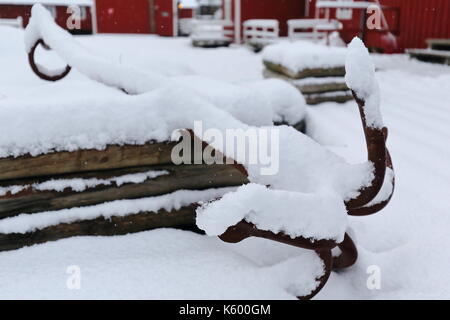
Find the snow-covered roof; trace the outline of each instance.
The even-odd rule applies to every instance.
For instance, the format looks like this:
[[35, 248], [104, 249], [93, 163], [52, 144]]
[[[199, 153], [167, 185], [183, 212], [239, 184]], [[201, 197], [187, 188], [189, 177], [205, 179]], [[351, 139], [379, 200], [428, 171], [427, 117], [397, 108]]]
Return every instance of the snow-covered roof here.
[[33, 5], [37, 3], [40, 3], [44, 5], [57, 5], [66, 6], [71, 5], [92, 6], [93, 4], [93, 0], [0, 0], [0, 5]]

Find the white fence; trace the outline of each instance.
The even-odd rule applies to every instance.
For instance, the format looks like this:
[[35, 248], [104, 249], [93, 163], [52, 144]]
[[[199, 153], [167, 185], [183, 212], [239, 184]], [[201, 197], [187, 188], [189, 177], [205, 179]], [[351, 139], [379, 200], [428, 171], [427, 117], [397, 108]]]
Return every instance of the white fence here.
[[18, 17], [15, 19], [10, 19], [0, 18], [0, 25], [4, 25], [16, 27], [21, 28], [23, 28], [23, 21], [22, 17]]
[[262, 44], [262, 45], [274, 42], [279, 38], [279, 23], [277, 20], [259, 19], [252, 19], [244, 22], [243, 26], [244, 28], [243, 32], [244, 38], [244, 43], [255, 44]]
[[191, 38], [193, 42], [201, 46], [216, 45], [227, 45], [232, 42], [232, 39], [234, 34], [233, 27], [233, 22], [226, 20], [192, 20], [192, 29]]
[[293, 19], [288, 21], [288, 36], [290, 40], [307, 39], [316, 41], [323, 38], [327, 37], [327, 31], [336, 31], [342, 29], [342, 23], [336, 20], [322, 19]]

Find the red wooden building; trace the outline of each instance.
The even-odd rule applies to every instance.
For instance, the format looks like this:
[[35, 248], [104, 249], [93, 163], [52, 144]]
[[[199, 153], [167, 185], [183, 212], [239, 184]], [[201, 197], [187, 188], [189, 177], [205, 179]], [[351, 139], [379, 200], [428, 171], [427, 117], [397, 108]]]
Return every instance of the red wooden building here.
[[237, 26], [242, 30], [242, 23], [247, 20], [254, 19], [275, 19], [279, 21], [280, 31], [280, 36], [287, 36], [287, 20], [294, 19], [305, 18], [306, 0], [227, 0], [223, 0], [224, 12], [225, 19], [231, 19], [236, 25], [240, 24], [241, 26]]
[[[426, 48], [426, 38], [450, 38], [450, 0], [336, 0], [332, 1], [318, 0], [223, 0], [224, 12], [234, 22], [238, 40], [242, 34], [242, 22], [251, 19], [275, 19], [279, 21], [280, 27], [280, 36], [285, 36], [287, 25], [286, 21], [290, 19], [319, 18], [325, 18], [327, 8], [317, 9], [317, 2], [327, 3], [331, 6], [341, 3], [346, 4], [351, 9], [335, 8], [330, 8], [328, 14], [330, 18], [337, 19], [343, 24], [343, 28], [340, 32], [341, 36], [345, 42], [349, 42], [354, 36], [361, 36], [367, 45], [372, 48], [384, 52], [403, 52], [405, 48]], [[369, 30], [364, 26], [368, 14], [366, 10], [356, 8], [364, 3], [376, 4], [379, 3], [389, 28], [380, 30]], [[395, 38], [395, 48], [392, 42], [392, 34]]]
[[156, 34], [164, 36], [176, 36], [177, 9], [178, 1], [172, 0], [96, 0], [96, 5], [98, 32], [105, 33], [133, 33]]
[[[450, 38], [450, 0], [380, 0], [379, 2], [382, 8], [389, 30], [396, 38], [397, 47], [395, 51], [402, 52], [407, 48], [426, 48], [426, 39], [433, 38]], [[344, 41], [348, 42], [356, 35], [363, 37], [367, 46], [384, 51], [390, 51], [390, 45], [386, 38], [387, 30], [368, 30], [362, 22], [367, 14], [366, 10], [349, 10], [348, 14], [340, 15], [345, 17], [339, 19], [343, 24], [343, 29], [340, 33]], [[325, 15], [325, 8], [317, 9], [315, 4], [321, 0], [310, 0], [307, 10], [307, 17], [312, 18]], [[331, 18], [336, 16], [338, 9], [330, 9]], [[371, 0], [370, 3], [376, 3], [377, 1]], [[347, 0], [347, 2], [357, 2], [352, 0]]]
[[94, 0], [0, 0], [0, 22], [12, 21], [19, 18], [23, 27], [27, 26], [31, 13], [31, 9], [32, 5], [39, 3], [43, 4], [52, 14], [54, 16], [57, 23], [64, 28], [68, 29], [67, 21], [72, 14], [68, 9], [71, 6], [77, 6], [80, 10], [80, 28], [75, 28], [68, 30], [74, 34], [88, 34], [93, 33], [93, 30], [95, 18], [92, 13], [93, 3]]
[[[368, 30], [363, 23], [367, 17], [366, 10], [357, 9], [327, 8], [317, 9], [324, 3], [345, 3], [350, 4], [377, 3], [377, 0], [260, 0], [0, 0], [0, 19], [12, 19], [23, 16], [23, 24], [27, 24], [32, 3], [40, 2], [47, 6], [54, 14], [58, 24], [65, 27], [68, 16], [67, 7], [73, 4], [82, 7], [82, 30], [71, 30], [75, 33], [99, 32], [104, 33], [131, 33], [154, 34], [165, 36], [178, 36], [180, 21], [194, 16], [195, 2], [201, 6], [196, 11], [201, 13], [202, 5], [206, 3], [205, 9], [220, 5], [220, 18], [215, 13], [213, 17], [233, 22], [237, 42], [241, 40], [243, 22], [250, 19], [275, 19], [279, 21], [280, 36], [285, 36], [287, 32], [287, 20], [323, 17], [328, 9], [329, 18], [338, 19], [343, 25], [340, 35], [347, 42], [357, 35], [362, 36], [368, 46], [385, 52], [402, 51], [406, 48], [425, 48], [427, 38], [450, 38], [450, 0], [379, 0], [388, 28], [381, 30]], [[390, 41], [392, 38], [391, 34], [396, 38], [396, 48], [392, 48]]]
[[96, 5], [98, 32], [107, 33], [132, 33], [155, 34], [163, 36], [174, 36], [178, 35], [178, 25], [180, 19], [192, 18], [194, 15], [194, 11], [197, 0], [100, 0], [96, 0]]

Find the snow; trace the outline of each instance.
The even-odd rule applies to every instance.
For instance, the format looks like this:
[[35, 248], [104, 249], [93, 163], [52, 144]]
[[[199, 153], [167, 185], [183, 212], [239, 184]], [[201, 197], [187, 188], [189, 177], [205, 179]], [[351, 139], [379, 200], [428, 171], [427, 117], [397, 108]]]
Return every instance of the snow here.
[[[180, 128], [191, 128], [196, 120], [203, 120], [210, 123], [212, 128], [237, 128], [245, 125], [236, 119], [236, 117], [254, 125], [271, 125], [273, 121], [285, 120], [293, 125], [304, 117], [304, 99], [293, 87], [283, 91], [287, 86], [278, 80], [267, 82], [263, 81], [241, 87], [231, 85], [222, 87], [223, 91], [219, 90], [222, 84], [211, 81], [208, 91], [202, 91], [199, 96], [195, 88], [190, 90], [189, 85], [206, 81], [191, 76], [189, 84], [159, 89], [137, 96], [129, 96], [118, 92], [110, 95], [76, 96], [69, 100], [65, 97], [48, 99], [41, 97], [40, 99], [18, 98], [0, 100], [0, 157], [17, 156], [27, 154], [36, 155], [57, 151], [72, 151], [82, 149], [102, 149], [111, 144], [143, 144], [149, 141], [157, 141], [161, 142], [169, 140], [173, 131]], [[247, 108], [246, 102], [251, 100], [255, 103], [254, 107], [260, 109]], [[275, 98], [278, 94], [286, 91], [279, 103]], [[299, 99], [301, 105], [291, 105], [290, 101]], [[255, 87], [265, 91], [263, 95], [259, 95]], [[276, 84], [270, 89], [264, 90], [272, 83]], [[223, 107], [231, 113], [226, 112], [215, 106]]]
[[201, 191], [185, 190], [181, 190], [168, 194], [153, 197], [129, 200], [118, 200], [92, 206], [70, 208], [56, 211], [49, 211], [36, 214], [23, 214], [13, 217], [0, 220], [0, 233], [6, 234], [11, 233], [19, 233], [23, 234], [63, 223], [69, 223], [81, 220], [90, 220], [102, 217], [107, 219], [114, 216], [120, 217], [138, 213], [149, 212], [148, 214], [158, 214], [157, 211], [163, 209], [167, 211], [176, 210], [193, 203], [207, 201], [220, 197], [226, 193], [234, 190], [233, 186], [226, 188], [210, 189]]
[[[390, 131], [388, 142], [396, 170], [396, 192], [390, 205], [381, 213], [367, 217], [348, 217], [348, 223], [356, 236], [359, 253], [357, 264], [344, 272], [333, 272], [328, 283], [316, 299], [446, 299], [450, 298], [448, 263], [450, 255], [445, 249], [450, 246], [448, 204], [450, 185], [450, 172], [448, 168], [450, 131], [450, 108], [445, 102], [450, 100], [450, 67], [411, 60], [405, 55], [373, 55], [377, 71], [375, 76], [380, 85], [381, 104], [384, 120]], [[218, 239], [170, 229], [162, 229], [118, 237], [79, 237], [40, 245], [0, 254], [0, 270], [1, 298], [112, 299], [146, 298], [175, 299], [203, 298], [210, 299], [293, 299], [295, 295], [285, 290], [293, 281], [310, 285], [311, 277], [320, 265], [315, 253], [265, 240], [252, 238], [233, 245], [222, 243]], [[115, 61], [137, 66], [141, 70], [164, 69], [175, 75], [178, 71], [193, 70], [200, 75], [221, 81], [240, 83], [261, 80], [263, 68], [261, 55], [256, 55], [241, 47], [206, 50], [191, 47], [189, 39], [123, 35], [97, 35], [92, 37], [77, 37], [77, 41], [97, 54]], [[121, 99], [122, 93], [90, 80], [75, 70], [65, 79], [57, 83], [48, 83], [37, 79], [28, 67], [20, 30], [0, 27], [0, 49], [4, 58], [0, 60], [0, 92], [1, 110], [10, 104], [28, 101], [29, 111], [37, 104], [54, 103], [75, 99], [80, 107], [82, 102]], [[360, 163], [367, 156], [356, 103], [348, 102], [341, 105], [326, 103], [306, 109], [308, 133], [313, 139], [352, 163]], [[66, 268], [71, 265], [79, 265], [82, 273], [81, 290], [68, 290]], [[369, 266], [379, 267], [381, 272], [381, 290], [370, 290], [366, 287]], [[51, 65], [56, 56], [50, 52], [41, 58], [45, 65]], [[12, 133], [2, 131], [1, 136], [13, 137]], [[71, 113], [78, 113], [75, 102]]]
[[385, 201], [392, 195], [394, 186], [395, 174], [393, 170], [387, 167], [385, 177], [385, 182], [382, 187], [380, 191], [377, 195], [371, 202], [366, 205], [367, 207], [378, 204], [384, 201]]
[[[79, 237], [27, 248], [16, 251], [0, 253], [0, 281], [2, 288], [0, 295], [2, 299], [173, 299], [181, 300], [202, 299], [282, 299], [293, 300], [295, 295], [311, 291], [311, 279], [321, 275], [323, 271], [322, 263], [314, 252], [289, 247], [269, 242], [247, 242], [246, 247], [226, 244], [217, 239], [177, 230], [162, 229], [154, 231], [108, 238], [104, 237]], [[69, 290], [67, 284], [76, 270], [80, 270], [80, 289]], [[254, 256], [249, 258], [244, 252], [250, 250]]]
[[168, 174], [167, 171], [153, 171], [124, 175], [107, 179], [99, 179], [95, 178], [85, 179], [80, 178], [68, 179], [53, 179], [40, 183], [36, 183], [32, 185], [17, 185], [5, 187], [0, 187], [0, 196], [6, 195], [7, 193], [16, 194], [29, 188], [40, 191], [45, 191], [52, 190], [62, 192], [68, 189], [77, 192], [81, 192], [87, 189], [96, 187], [100, 185], [111, 185], [113, 184], [118, 187], [122, 185], [131, 183], [136, 184], [141, 183], [149, 179], [153, 179], [159, 176]]
[[197, 212], [197, 225], [212, 237], [221, 235], [231, 226], [235, 225], [242, 220], [252, 223], [259, 229], [289, 235], [293, 238], [300, 236], [317, 240], [328, 239], [341, 242], [347, 226], [347, 215], [341, 198], [332, 195], [312, 194], [274, 190], [258, 184], [248, 184], [231, 193], [225, 194], [221, 200], [205, 206]]
[[306, 103], [303, 96], [296, 90], [289, 86], [283, 81], [273, 79], [238, 83], [229, 83], [200, 76], [190, 75], [192, 76], [180, 76], [172, 79], [177, 87], [185, 87], [190, 89], [195, 92], [215, 106], [227, 111], [236, 118], [247, 124], [259, 126], [270, 125], [275, 122], [285, 122], [292, 125], [296, 124], [305, 118]]
[[[258, 150], [276, 150], [280, 156], [277, 171], [265, 174], [265, 165], [259, 161], [256, 165], [249, 161], [249, 157], [239, 154], [231, 156], [228, 149], [224, 149], [213, 139], [204, 141], [245, 166], [248, 172], [250, 181], [262, 185], [270, 185], [271, 189], [257, 190], [243, 188], [238, 190], [234, 196], [225, 197], [202, 209], [199, 227], [214, 235], [236, 223], [238, 218], [244, 218], [268, 228], [267, 220], [271, 222], [273, 230], [283, 230], [288, 236], [295, 237], [301, 235], [318, 239], [323, 237], [343, 240], [346, 225], [344, 217], [348, 214], [342, 201], [356, 197], [362, 187], [369, 186], [373, 178], [373, 164], [368, 162], [354, 165], [348, 164], [344, 159], [337, 156], [308, 137], [287, 126], [260, 128], [257, 135], [261, 137], [260, 130], [268, 131], [267, 136], [279, 135], [279, 138], [265, 142], [263, 138], [258, 141]], [[309, 221], [307, 229], [303, 223], [293, 223], [287, 228], [286, 223], [295, 213], [285, 208], [303, 209], [307, 212], [299, 213], [299, 220]], [[333, 214], [336, 224], [334, 229], [328, 225], [323, 223], [319, 216], [327, 217]], [[264, 209], [261, 208], [262, 198], [268, 199]], [[228, 214], [219, 214], [219, 212], [235, 212], [233, 217]], [[312, 223], [311, 219], [317, 219], [317, 225]], [[237, 208], [235, 202], [241, 203]], [[197, 132], [194, 127], [194, 133], [199, 136]]]
[[367, 126], [379, 129], [383, 127], [383, 120], [379, 106], [380, 106], [380, 91], [379, 86], [375, 78], [375, 68], [369, 57], [369, 53], [360, 38], [355, 37], [349, 45], [346, 63], [346, 72], [345, 79], [348, 87], [354, 91], [359, 98], [366, 101], [364, 110]]
[[252, 19], [244, 21], [244, 25], [245, 27], [270, 28], [278, 28], [279, 22], [278, 20], [272, 19]]
[[295, 73], [299, 72], [305, 69], [342, 67], [345, 65], [346, 53], [346, 48], [335, 47], [331, 47], [302, 40], [298, 40], [294, 42], [282, 41], [282, 42], [265, 47], [263, 51], [263, 60], [276, 64], [282, 65]]

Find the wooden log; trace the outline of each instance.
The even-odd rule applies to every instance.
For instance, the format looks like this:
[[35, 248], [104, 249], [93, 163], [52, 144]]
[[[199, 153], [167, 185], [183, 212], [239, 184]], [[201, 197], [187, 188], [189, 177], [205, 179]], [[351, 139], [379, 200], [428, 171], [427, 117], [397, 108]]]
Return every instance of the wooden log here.
[[61, 224], [23, 234], [18, 233], [6, 234], [0, 234], [0, 251], [15, 250], [23, 247], [75, 236], [105, 236], [122, 235], [160, 228], [174, 228], [199, 232], [195, 225], [196, 214], [194, 205], [171, 211], [159, 210], [157, 213], [151, 212], [140, 213], [126, 216], [116, 216], [106, 219], [102, 217], [92, 220], [86, 220], [65, 224]]
[[336, 79], [331, 80], [328, 82], [314, 83], [313, 79], [316, 79], [311, 77], [311, 84], [306, 81], [308, 78], [299, 81], [286, 76], [280, 73], [277, 73], [267, 69], [263, 70], [263, 76], [266, 78], [275, 78], [280, 79], [286, 81], [290, 83], [298, 89], [303, 94], [316, 94], [329, 92], [344, 91], [348, 91], [349, 89], [346, 84], [343, 76], [340, 81]]
[[411, 57], [423, 62], [438, 63], [450, 66], [450, 51], [435, 50], [429, 49], [407, 49], [406, 51], [409, 55]]
[[296, 85], [303, 94], [316, 94], [332, 92], [347, 91], [349, 90], [346, 84], [345, 83], [331, 82], [330, 83], [316, 84], [312, 84]]
[[311, 77], [341, 77], [345, 76], [345, 66], [330, 68], [306, 68], [299, 71], [295, 72], [284, 66], [267, 61], [263, 61], [264, 65], [270, 70], [284, 75], [293, 79], [301, 79]]
[[126, 169], [119, 169], [101, 172], [91, 172], [82, 174], [62, 176], [66, 178], [80, 178], [84, 179], [95, 178], [102, 179], [140, 172], [146, 172], [152, 170], [165, 170], [170, 173], [139, 183], [127, 183], [119, 186], [115, 183], [108, 185], [100, 185], [78, 192], [68, 188], [60, 192], [53, 190], [38, 191], [32, 187], [34, 183], [42, 182], [42, 178], [34, 180], [30, 179], [10, 181], [13, 185], [20, 185], [20, 181], [31, 186], [19, 193], [6, 195], [0, 198], [0, 219], [17, 215], [23, 213], [33, 213], [45, 211], [51, 211], [74, 207], [93, 205], [109, 201], [124, 199], [134, 199], [160, 195], [173, 192], [181, 189], [194, 190], [201, 190], [220, 187], [237, 186], [248, 183], [247, 176], [233, 165], [183, 165], [177, 166], [173, 165], [145, 167]]
[[427, 39], [426, 41], [428, 46], [431, 50], [450, 51], [450, 39], [441, 38], [439, 39], [431, 38], [433, 39]]
[[[143, 145], [111, 145], [102, 150], [87, 149], [70, 152], [57, 152], [44, 154], [36, 156], [26, 155], [18, 157], [12, 157], [0, 158], [0, 181], [13, 180], [33, 177], [53, 177], [57, 175], [86, 172], [155, 165], [172, 164], [171, 155], [172, 149], [179, 142], [170, 142], [154, 143], [150, 142]], [[203, 158], [195, 153], [199, 151], [192, 147], [192, 152], [191, 159]], [[208, 145], [203, 142], [201, 142], [203, 149]]]
[[321, 103], [328, 102], [345, 103], [345, 102], [353, 100], [353, 97], [350, 92], [349, 94], [342, 94], [330, 95], [331, 94], [320, 95], [322, 94], [305, 95], [305, 99], [308, 105], [316, 105]]
[[113, 145], [109, 146], [104, 150], [79, 150], [72, 152], [58, 152], [40, 155], [35, 157], [28, 155], [15, 158], [9, 157], [0, 159], [0, 180], [16, 179], [20, 178], [42, 176], [48, 176], [60, 174], [122, 168], [137, 166], [145, 166], [171, 163], [171, 151], [176, 142], [169, 143], [149, 143], [142, 145], [127, 145], [123, 146]]

